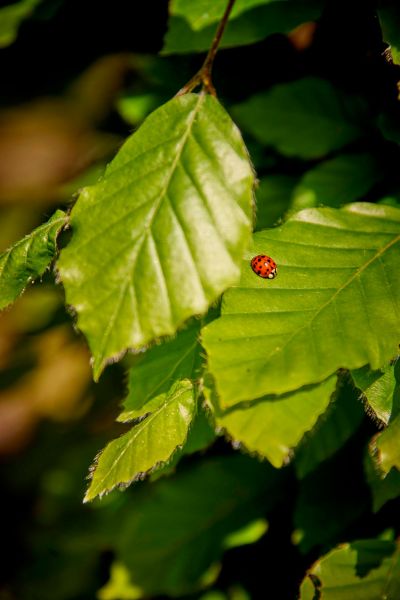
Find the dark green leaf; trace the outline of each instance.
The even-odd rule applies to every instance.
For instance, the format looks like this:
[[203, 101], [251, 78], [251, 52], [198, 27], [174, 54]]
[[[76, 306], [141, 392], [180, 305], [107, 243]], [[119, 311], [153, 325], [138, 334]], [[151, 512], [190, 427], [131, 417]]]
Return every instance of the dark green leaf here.
[[342, 155], [327, 161], [308, 171], [300, 181], [294, 192], [291, 208], [295, 210], [323, 205], [335, 207], [361, 199], [373, 185], [384, 177], [385, 173], [376, 159], [371, 154], [356, 154], [352, 155]]
[[266, 465], [244, 456], [236, 455], [230, 457], [216, 458], [204, 461], [181, 472], [172, 478], [159, 480], [149, 488], [143, 489], [131, 504], [127, 518], [121, 531], [121, 541], [119, 545], [119, 559], [130, 568], [133, 583], [143, 589], [147, 595], [166, 594], [177, 595], [193, 589], [207, 569], [221, 557], [227, 536], [260, 517], [275, 504], [281, 492], [279, 484], [280, 474]]
[[0, 48], [6, 47], [14, 42], [17, 36], [18, 31], [20, 24], [33, 13], [36, 7], [42, 0], [21, 0], [14, 2], [0, 8]]
[[258, 94], [241, 104], [233, 108], [233, 113], [242, 127], [248, 131], [259, 141], [280, 151], [283, 155], [300, 157], [306, 159], [319, 158], [346, 145], [362, 136], [366, 121], [366, 107], [360, 98], [346, 95], [324, 80], [310, 77], [278, 85], [267, 91]]
[[371, 490], [373, 506], [373, 511], [377, 513], [385, 503], [400, 496], [400, 472], [396, 469], [391, 469], [389, 473], [383, 478], [381, 473], [377, 465], [368, 452], [366, 452], [364, 464], [366, 479]]
[[59, 267], [68, 302], [75, 307], [78, 315], [78, 325], [87, 337], [93, 354], [94, 373], [97, 380], [106, 363], [113, 360], [128, 348], [138, 348], [161, 336], [174, 334], [179, 326], [192, 315], [204, 313], [216, 298], [239, 278], [238, 263], [248, 242], [251, 227], [254, 177], [243, 142], [237, 129], [227, 114], [212, 96], [189, 94], [174, 99], [150, 115], [136, 133], [128, 140], [108, 167], [102, 181], [82, 192], [71, 214], [72, 240], [61, 256]]
[[260, 230], [274, 226], [283, 218], [290, 205], [292, 193], [298, 180], [294, 176], [278, 175], [270, 175], [260, 179], [259, 185], [256, 191], [257, 208], [256, 223], [256, 230]]
[[[251, 44], [264, 39], [273, 33], [286, 33], [302, 23], [316, 19], [320, 14], [320, 6], [319, 2], [297, 0], [289, 1], [276, 0], [265, 6], [260, 6], [242, 13], [236, 18], [229, 21], [221, 41], [220, 47], [226, 48]], [[186, 19], [176, 16], [172, 16], [169, 21], [168, 31], [165, 38], [162, 54], [181, 54], [205, 51], [209, 49], [215, 34], [216, 27], [215, 23], [197, 31], [192, 29]]]

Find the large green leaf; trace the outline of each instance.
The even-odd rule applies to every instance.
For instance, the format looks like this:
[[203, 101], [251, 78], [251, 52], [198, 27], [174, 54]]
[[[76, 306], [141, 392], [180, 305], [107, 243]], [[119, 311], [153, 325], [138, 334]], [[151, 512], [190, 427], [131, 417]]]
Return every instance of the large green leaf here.
[[[400, 568], [399, 551], [394, 542], [383, 540], [363, 540], [340, 546], [315, 563], [304, 580], [301, 587], [300, 600], [318, 597], [325, 600], [397, 600], [400, 596]], [[314, 595], [310, 595], [312, 590]]]
[[238, 263], [248, 242], [251, 225], [254, 177], [240, 133], [227, 114], [212, 96], [189, 94], [174, 99], [150, 115], [136, 133], [128, 140], [108, 167], [104, 177], [98, 184], [83, 191], [71, 213], [72, 239], [58, 263], [62, 280], [65, 286], [67, 302], [75, 307], [78, 315], [78, 325], [87, 337], [94, 357], [94, 373], [96, 380], [107, 362], [117, 357], [129, 347], [138, 348], [161, 336], [172, 335], [183, 322], [193, 315], [204, 313], [212, 302], [228, 287], [237, 281], [239, 274]]
[[156, 467], [161, 466], [169, 460], [177, 448], [181, 447], [187, 439], [189, 428], [195, 413], [195, 400], [192, 383], [187, 380], [176, 382], [165, 396], [164, 402], [128, 432], [110, 443], [106, 447], [100, 454], [93, 466], [90, 485], [86, 493], [84, 501], [89, 501], [110, 491], [118, 485], [126, 485], [138, 479]]
[[118, 557], [130, 570], [133, 584], [142, 588], [148, 597], [160, 594], [178, 595], [188, 591], [198, 584], [205, 571], [222, 556], [227, 536], [264, 515], [278, 500], [282, 492], [280, 484], [281, 474], [265, 464], [261, 464], [250, 458], [238, 454], [233, 456], [216, 458], [202, 461], [178, 473], [175, 477], [159, 480], [149, 488], [138, 491], [130, 505], [119, 534], [121, 539], [118, 548]]
[[340, 155], [321, 164], [308, 171], [300, 181], [293, 194], [292, 208], [296, 210], [322, 205], [337, 207], [361, 199], [364, 195], [374, 184], [385, 176], [384, 171], [378, 161], [370, 154]]
[[[227, 0], [197, 0], [194, 2], [191, 0], [171, 0], [169, 10], [172, 15], [183, 17], [190, 25], [192, 29], [196, 31], [220, 20], [227, 6]], [[239, 15], [244, 12], [259, 5], [268, 4], [277, 0], [236, 0], [234, 5], [230, 14], [230, 19], [234, 19]]]
[[219, 408], [217, 399], [210, 393], [210, 402], [212, 403], [217, 426], [224, 429], [233, 442], [234, 446], [242, 446], [246, 449], [268, 459], [271, 464], [278, 469], [288, 462], [292, 450], [300, 441], [306, 432], [312, 429], [320, 415], [325, 412], [335, 387], [336, 379], [334, 375], [321, 384], [287, 394], [281, 397], [263, 398], [248, 406], [241, 406], [233, 410], [224, 411]]
[[163, 344], [151, 348], [143, 354], [137, 355], [137, 359], [129, 372], [129, 392], [124, 402], [124, 411], [118, 416], [118, 421], [125, 422], [139, 418], [163, 402], [163, 399], [175, 380], [186, 379], [192, 379], [197, 376], [200, 365], [200, 346], [198, 342], [200, 323], [195, 321], [189, 328], [178, 333], [176, 337]]
[[310, 77], [278, 85], [267, 91], [253, 96], [248, 100], [233, 108], [233, 113], [242, 127], [248, 131], [259, 141], [278, 150], [285, 155], [311, 159], [321, 157], [344, 146], [362, 136], [366, 121], [366, 107], [360, 98], [346, 95], [324, 80]]
[[305, 436], [296, 452], [295, 461], [295, 467], [298, 478], [303, 478], [311, 472], [321, 463], [335, 454], [356, 431], [360, 425], [365, 413], [362, 403], [358, 399], [355, 390], [348, 384], [339, 379], [338, 389], [326, 413], [321, 416], [310, 434]]
[[[217, 390], [223, 407], [231, 406], [241, 401], [259, 398], [266, 394], [281, 394], [325, 379], [340, 367], [354, 369], [369, 363], [375, 370], [395, 355], [400, 337], [400, 279], [398, 275], [400, 236], [400, 209], [357, 202], [339, 210], [330, 208], [308, 209], [296, 214], [281, 227], [255, 234], [253, 252], [244, 260], [241, 284], [225, 293], [221, 317], [203, 329], [203, 341], [208, 354], [209, 367], [216, 381]], [[278, 276], [272, 280], [264, 280], [254, 274], [250, 266], [250, 256], [263, 253], [273, 256], [278, 265]]]
[[383, 423], [387, 426], [394, 410], [398, 412], [400, 408], [400, 390], [395, 375], [395, 364], [389, 364], [374, 372], [367, 366], [352, 371], [352, 377], [356, 385], [362, 392], [374, 414]]
[[11, 2], [7, 5], [0, 8], [0, 48], [5, 47], [13, 43], [17, 37], [18, 29], [22, 22], [30, 16], [34, 11], [36, 7], [43, 0], [21, 0], [11, 3]]
[[[264, 39], [274, 33], [286, 33], [302, 23], [316, 19], [320, 16], [321, 7], [319, 1], [305, 0], [277, 0], [269, 3], [265, 6], [258, 6], [239, 15], [228, 22], [221, 41], [220, 48], [226, 48], [251, 44]], [[215, 34], [216, 27], [215, 23], [196, 31], [191, 28], [187, 20], [180, 16], [171, 16], [162, 52], [163, 55], [208, 51]], [[192, 6], [198, 2], [191, 2]]]
[[57, 251], [56, 240], [61, 229], [66, 225], [68, 218], [63, 211], [58, 210], [47, 222], [37, 228], [30, 234], [16, 243], [8, 250], [0, 255], [0, 309], [4, 308], [15, 300], [24, 290], [29, 283], [42, 275], [54, 258]]

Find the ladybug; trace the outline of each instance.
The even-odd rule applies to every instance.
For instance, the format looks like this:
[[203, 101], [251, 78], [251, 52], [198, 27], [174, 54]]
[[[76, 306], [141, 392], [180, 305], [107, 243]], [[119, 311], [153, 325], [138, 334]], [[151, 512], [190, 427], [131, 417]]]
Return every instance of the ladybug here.
[[265, 255], [258, 255], [253, 257], [251, 261], [251, 267], [254, 272], [261, 277], [271, 279], [275, 278], [277, 274], [277, 266], [275, 262], [269, 257]]

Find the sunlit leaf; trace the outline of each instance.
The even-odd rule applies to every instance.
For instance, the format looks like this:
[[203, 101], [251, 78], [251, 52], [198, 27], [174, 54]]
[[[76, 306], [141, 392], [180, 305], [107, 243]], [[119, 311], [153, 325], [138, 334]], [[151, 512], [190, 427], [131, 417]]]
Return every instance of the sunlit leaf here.
[[310, 599], [310, 589], [312, 584], [315, 593], [325, 600], [375, 600], [379, 599], [392, 600], [397, 600], [400, 592], [400, 565], [398, 548], [394, 542], [383, 540], [364, 540], [345, 544], [331, 552], [315, 563], [308, 573], [301, 587], [300, 600]]
[[47, 222], [37, 228], [30, 234], [16, 243], [8, 250], [0, 255], [0, 309], [4, 308], [15, 300], [24, 290], [28, 284], [43, 274], [57, 253], [56, 239], [61, 229], [67, 224], [68, 218], [63, 211], [58, 210]]
[[94, 373], [97, 380], [106, 363], [117, 357], [129, 347], [138, 348], [161, 336], [174, 334], [179, 326], [192, 315], [204, 313], [216, 298], [239, 278], [239, 261], [248, 242], [252, 216], [252, 191], [254, 177], [240, 133], [227, 114], [212, 96], [189, 94], [172, 100], [150, 115], [136, 133], [131, 136], [108, 167], [104, 177], [98, 184], [83, 191], [71, 213], [72, 241], [62, 253], [58, 264], [68, 303], [74, 306], [78, 315], [78, 326], [87, 337], [94, 359]]
[[362, 392], [367, 401], [369, 406], [381, 422], [387, 425], [393, 412], [400, 409], [400, 391], [395, 376], [395, 364], [389, 364], [376, 371], [372, 371], [368, 366], [352, 371], [352, 377], [356, 385]]
[[362, 136], [367, 122], [366, 106], [360, 98], [346, 95], [327, 81], [310, 77], [278, 85], [267, 91], [253, 96], [248, 100], [232, 109], [240, 125], [262, 143], [275, 148], [285, 155], [311, 159], [321, 157], [348, 144]]
[[176, 449], [184, 444], [195, 412], [195, 401], [192, 384], [187, 379], [176, 383], [166, 395], [163, 403], [124, 435], [108, 444], [98, 457], [93, 468], [91, 483], [85, 497], [85, 501], [89, 501], [98, 495], [102, 495], [110, 491], [118, 485], [126, 485], [141, 477], [156, 467], [161, 466], [169, 460]]
[[280, 397], [262, 398], [250, 405], [240, 406], [233, 410], [221, 411], [211, 393], [210, 398], [214, 406], [214, 414], [217, 426], [222, 427], [235, 446], [242, 446], [246, 449], [268, 459], [273, 466], [278, 468], [287, 463], [293, 448], [295, 448], [306, 432], [312, 429], [320, 415], [326, 410], [335, 387], [336, 377], [334, 376], [318, 385], [290, 393]]
[[[121, 541], [118, 548], [118, 556], [130, 570], [132, 582], [145, 590], [148, 596], [162, 594], [179, 595], [194, 588], [206, 570], [221, 557], [227, 536], [264, 515], [277, 501], [282, 492], [279, 485], [280, 473], [250, 458], [238, 454], [234, 456], [209, 459], [194, 465], [171, 478], [159, 480], [149, 488], [143, 489], [129, 507], [129, 514], [120, 533]], [[157, 577], [153, 570], [157, 564]]]
[[[222, 406], [227, 407], [268, 394], [280, 394], [323, 380], [341, 367], [354, 369], [369, 363], [372, 369], [378, 369], [396, 353], [400, 337], [400, 279], [398, 275], [400, 236], [400, 210], [392, 207], [357, 203], [341, 209], [307, 209], [296, 214], [281, 227], [254, 234], [254, 252], [246, 254], [240, 285], [225, 293], [221, 316], [203, 329], [203, 341]], [[250, 266], [250, 256], [265, 253], [273, 257], [278, 266], [278, 275], [273, 281], [255, 276]]]

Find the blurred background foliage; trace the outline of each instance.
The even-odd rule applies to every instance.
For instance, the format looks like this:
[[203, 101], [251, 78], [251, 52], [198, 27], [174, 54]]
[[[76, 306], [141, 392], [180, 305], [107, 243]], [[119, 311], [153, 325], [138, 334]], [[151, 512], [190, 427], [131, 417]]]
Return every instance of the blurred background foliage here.
[[[82, 505], [87, 468], [96, 452], [125, 429], [114, 421], [126, 387], [123, 366], [109, 367], [97, 385], [92, 384], [87, 346], [74, 329], [53, 273], [46, 273], [41, 286], [33, 287], [0, 317], [0, 436], [3, 558], [1, 562], [0, 600], [75, 600], [93, 598], [108, 600], [181, 596], [206, 600], [245, 600], [255, 598], [294, 599], [305, 572], [317, 558], [344, 540], [373, 537], [389, 531], [377, 551], [378, 561], [393, 551], [392, 537], [399, 532], [400, 478], [393, 469], [384, 481], [377, 476], [366, 449], [371, 436], [378, 434], [382, 416], [365, 417], [355, 385], [347, 381], [337, 392], [338, 400], [298, 452], [294, 462], [280, 471], [234, 452], [221, 437], [207, 450], [183, 458], [172, 475], [137, 484], [123, 494], [117, 492], [89, 506]], [[275, 225], [300, 208], [324, 204], [336, 207], [358, 200], [398, 203], [400, 191], [400, 125], [398, 95], [400, 38], [400, 12], [395, 2], [294, 1], [238, 1], [215, 65], [215, 83], [221, 100], [241, 127], [258, 175], [256, 230]], [[171, 1], [169, 18], [167, 1], [96, 3], [90, 0], [78, 4], [64, 0], [17, 0], [0, 6], [0, 251], [5, 249], [47, 218], [56, 207], [69, 208], [81, 187], [96, 180], [125, 137], [155, 108], [173, 96], [199, 67], [225, 2], [215, 2], [215, 13], [181, 0]], [[347, 548], [346, 560], [353, 565], [354, 548]], [[360, 378], [359, 389], [370, 384]]]

